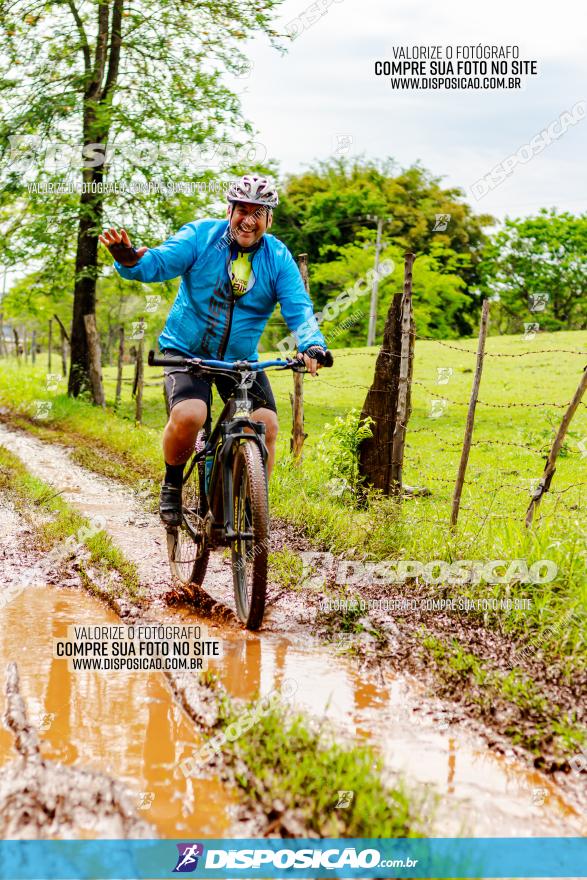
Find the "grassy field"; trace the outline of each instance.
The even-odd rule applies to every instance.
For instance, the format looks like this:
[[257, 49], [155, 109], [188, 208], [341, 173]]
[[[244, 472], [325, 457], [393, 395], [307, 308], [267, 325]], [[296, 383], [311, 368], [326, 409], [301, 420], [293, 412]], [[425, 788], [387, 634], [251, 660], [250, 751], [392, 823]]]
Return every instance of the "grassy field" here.
[[[529, 531], [522, 525], [532, 488], [541, 475], [549, 446], [587, 361], [587, 332], [569, 332], [538, 335], [533, 341], [515, 337], [489, 338], [471, 454], [457, 533], [452, 534], [447, 524], [475, 363], [476, 340], [452, 342], [416, 341], [412, 416], [408, 426], [404, 478], [406, 484], [431, 488], [431, 496], [405, 500], [400, 507], [388, 499], [372, 499], [367, 508], [359, 509], [347, 491], [339, 496], [335, 461], [342, 434], [325, 427], [354, 409], [360, 410], [373, 374], [377, 349], [337, 350], [334, 368], [305, 381], [306, 453], [302, 468], [292, 467], [289, 451], [291, 373], [271, 373], [281, 424], [278, 459], [271, 485], [272, 512], [304, 529], [316, 547], [371, 559], [454, 560], [551, 560], [559, 567], [556, 579], [548, 585], [514, 585], [520, 594], [533, 596], [532, 611], [500, 613], [499, 626], [521, 637], [539, 642], [540, 649], [585, 665], [584, 611], [587, 607], [585, 492], [587, 485], [587, 408], [580, 405], [560, 457], [550, 493], [544, 498], [534, 527]], [[68, 400], [63, 381], [55, 392], [46, 390], [44, 362], [32, 367], [3, 361], [0, 380], [0, 403], [22, 417], [22, 425], [49, 439], [62, 439], [76, 446], [75, 458], [83, 464], [132, 484], [147, 480], [154, 489], [161, 476], [160, 434], [166, 418], [160, 385], [145, 388], [144, 426], [135, 429], [130, 385], [125, 383], [120, 411], [113, 413], [115, 369], [104, 369], [108, 410], [103, 413], [81, 400]], [[483, 596], [509, 594], [512, 584], [483, 587]], [[51, 401], [49, 415], [39, 418], [37, 401]], [[145, 368], [147, 382], [161, 375], [161, 370]], [[439, 370], [445, 370], [446, 385], [439, 383]], [[473, 595], [480, 587], [467, 587]]]

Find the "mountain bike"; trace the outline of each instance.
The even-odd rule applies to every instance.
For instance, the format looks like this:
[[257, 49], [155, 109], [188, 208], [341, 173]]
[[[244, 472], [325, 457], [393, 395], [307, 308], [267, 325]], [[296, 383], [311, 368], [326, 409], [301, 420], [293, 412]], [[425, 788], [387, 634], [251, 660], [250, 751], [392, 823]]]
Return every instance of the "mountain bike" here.
[[[265, 605], [269, 548], [269, 512], [266, 462], [268, 453], [264, 438], [265, 424], [251, 420], [252, 404], [248, 393], [257, 372], [270, 369], [307, 372], [300, 358], [259, 362], [209, 360], [172, 355], [158, 356], [151, 350], [147, 359], [150, 366], [175, 367], [199, 374], [225, 374], [236, 380], [235, 388], [212, 429], [210, 408], [203, 430], [199, 432], [192, 457], [187, 465], [183, 482], [183, 513], [181, 527], [167, 527], [167, 543], [170, 566], [174, 579], [186, 592], [190, 584], [203, 585], [211, 549], [221, 546], [231, 547], [234, 596], [238, 617], [248, 629], [255, 630], [261, 626]], [[325, 351], [322, 366], [330, 367], [334, 363], [331, 351]]]

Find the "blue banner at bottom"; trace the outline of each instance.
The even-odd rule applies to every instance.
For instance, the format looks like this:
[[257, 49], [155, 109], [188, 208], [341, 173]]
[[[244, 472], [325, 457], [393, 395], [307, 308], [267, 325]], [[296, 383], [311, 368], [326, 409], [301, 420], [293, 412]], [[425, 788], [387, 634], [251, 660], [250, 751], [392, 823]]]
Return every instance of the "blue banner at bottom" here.
[[0, 879], [5, 880], [136, 880], [155, 880], [187, 875], [197, 878], [329, 878], [534, 878], [587, 878], [587, 838], [567, 838], [399, 839], [237, 839], [45, 841], [0, 841]]

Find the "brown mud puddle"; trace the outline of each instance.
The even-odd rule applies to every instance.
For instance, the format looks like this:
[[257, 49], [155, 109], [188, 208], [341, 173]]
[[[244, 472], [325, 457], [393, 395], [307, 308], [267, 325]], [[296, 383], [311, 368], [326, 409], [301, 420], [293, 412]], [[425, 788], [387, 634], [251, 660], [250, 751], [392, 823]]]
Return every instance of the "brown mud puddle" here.
[[[371, 743], [381, 754], [388, 769], [403, 776], [409, 784], [416, 783], [430, 789], [440, 797], [436, 820], [436, 832], [443, 836], [466, 834], [470, 836], [567, 836], [587, 834], [587, 824], [579, 810], [566, 800], [550, 777], [529, 769], [514, 757], [494, 754], [479, 737], [451, 725], [444, 704], [423, 697], [418, 682], [390, 674], [361, 670], [353, 660], [317, 645], [314, 640], [238, 632], [233, 627], [208, 625], [210, 636], [223, 640], [223, 658], [208, 663], [232, 696], [247, 699], [276, 692], [294, 690], [293, 709], [303, 709], [320, 718], [329, 718], [340, 737]], [[194, 615], [183, 609], [172, 616], [193, 620]]]
[[[492, 752], [482, 740], [455, 723], [455, 709], [426, 697], [418, 681], [386, 672], [361, 669], [357, 660], [326, 648], [308, 634], [308, 611], [301, 598], [284, 609], [270, 607], [265, 628], [259, 635], [244, 632], [234, 625], [212, 626], [209, 619], [201, 619], [224, 644], [223, 658], [213, 665], [232, 697], [250, 699], [281, 689], [285, 681], [296, 683], [295, 706], [332, 720], [339, 734], [353, 740], [369, 740], [382, 754], [389, 769], [404, 774], [408, 782], [422, 783], [440, 796], [436, 833], [443, 836], [464, 833], [474, 836], [502, 836], [571, 835], [587, 833], [583, 816], [562, 794], [553, 780], [526, 767], [512, 755], [506, 759]], [[164, 537], [156, 517], [145, 513], [137, 496], [116, 483], [73, 464], [64, 447], [43, 445], [40, 441], [0, 426], [0, 441], [23, 459], [31, 472], [55, 486], [69, 503], [88, 517], [99, 514], [105, 518], [107, 530], [129, 560], [137, 564], [142, 582], [148, 589], [158, 619], [200, 619], [184, 606], [171, 610], [158, 601], [170, 586]], [[132, 750], [118, 775], [148, 791], [172, 777], [171, 762], [192, 753], [188, 733], [183, 733], [186, 755], [171, 747], [177, 738], [161, 731], [178, 710], [167, 701], [165, 709], [153, 707], [153, 694], [146, 690], [144, 674], [139, 674], [131, 689], [113, 676], [92, 685], [87, 697], [99, 692], [104, 703], [114, 700], [115, 713], [123, 711], [137, 693], [143, 720], [136, 746], [124, 746], [125, 732], [118, 751]], [[204, 586], [214, 598], [232, 605], [230, 566], [219, 552], [213, 555]], [[145, 769], [149, 748], [144, 744], [152, 735], [161, 737], [159, 776], [150, 784]], [[210, 827], [211, 795], [204, 794], [203, 781], [198, 783], [205, 829]], [[97, 614], [84, 618], [94, 624], [115, 616], [92, 601]], [[70, 621], [81, 622], [78, 606], [72, 607]], [[99, 755], [107, 755], [110, 747], [100, 738]], [[164, 813], [171, 801], [162, 794], [161, 807]], [[31, 661], [32, 673], [38, 668], [39, 659]], [[155, 705], [162, 695], [155, 690]], [[28, 693], [28, 676], [22, 671]], [[174, 784], [181, 793], [185, 784]]]
[[[230, 836], [233, 822], [230, 813], [231, 797], [221, 782], [213, 778], [187, 778], [177, 770], [177, 764], [202, 743], [192, 723], [174, 701], [165, 678], [161, 673], [68, 671], [66, 661], [52, 657], [53, 638], [65, 637], [67, 624], [103, 624], [119, 622], [115, 614], [103, 604], [82, 591], [65, 591], [49, 587], [33, 586], [24, 591], [0, 610], [0, 668], [3, 680], [7, 664], [12, 660], [18, 665], [21, 692], [25, 700], [29, 719], [36, 728], [40, 739], [42, 757], [58, 763], [96, 771], [116, 780], [129, 791], [137, 815], [155, 827], [161, 837], [171, 838], [194, 835], [217, 837]], [[0, 725], [0, 768], [16, 758], [12, 735]], [[3, 687], [0, 696], [0, 714], [6, 709]]]

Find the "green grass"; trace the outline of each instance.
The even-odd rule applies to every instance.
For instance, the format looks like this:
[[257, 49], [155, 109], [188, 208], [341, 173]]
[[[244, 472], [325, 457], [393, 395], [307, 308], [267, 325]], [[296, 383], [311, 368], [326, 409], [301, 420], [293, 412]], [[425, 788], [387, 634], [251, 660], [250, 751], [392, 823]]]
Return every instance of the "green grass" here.
[[[366, 559], [455, 560], [459, 559], [552, 560], [560, 570], [554, 582], [543, 586], [518, 584], [453, 588], [454, 592], [486, 597], [531, 596], [533, 609], [486, 615], [486, 623], [531, 644], [546, 658], [562, 658], [569, 670], [587, 663], [584, 613], [587, 608], [587, 528], [582, 513], [587, 485], [587, 460], [579, 444], [587, 435], [587, 408], [580, 405], [562, 451], [550, 492], [544, 498], [534, 527], [528, 531], [522, 523], [530, 498], [531, 481], [539, 479], [553, 435], [580, 379], [586, 356], [587, 332], [566, 332], [540, 335], [531, 342], [518, 337], [489, 337], [472, 448], [463, 496], [458, 530], [453, 535], [448, 526], [451, 498], [460, 453], [475, 360], [476, 340], [416, 342], [412, 412], [407, 433], [404, 476], [406, 484], [429, 487], [433, 494], [404, 501], [400, 508], [394, 500], [373, 498], [365, 509], [357, 508], [348, 494], [338, 495], [331, 489], [327, 465], [319, 446], [326, 425], [353, 408], [360, 410], [372, 377], [377, 350], [364, 348], [336, 351], [335, 367], [305, 381], [306, 452], [302, 468], [293, 467], [289, 455], [291, 373], [271, 373], [281, 422], [278, 458], [270, 486], [272, 513], [304, 529], [315, 547]], [[27, 429], [73, 444], [76, 461], [135, 486], [142, 481], [154, 497], [161, 474], [160, 434], [166, 420], [161, 386], [144, 388], [144, 427], [135, 428], [130, 386], [125, 384], [119, 413], [98, 411], [85, 401], [68, 399], [64, 391], [45, 391], [44, 366], [27, 367], [4, 361], [0, 383], [0, 403], [21, 414]], [[51, 400], [52, 408], [49, 419], [33, 419], [33, 400]], [[438, 419], [430, 418], [430, 403], [433, 398], [449, 399], [447, 411]], [[273, 561], [290, 585], [295, 579], [294, 564], [284, 558]], [[107, 401], [113, 404], [115, 369], [104, 369]], [[438, 368], [453, 369], [448, 385], [438, 385]], [[162, 372], [146, 369], [148, 382]]]
[[451, 692], [457, 688], [461, 696], [478, 704], [487, 717], [494, 714], [497, 705], [515, 704], [524, 720], [531, 721], [530, 725], [516, 723], [505, 730], [514, 743], [522, 746], [537, 755], [541, 754], [546, 743], [554, 742], [554, 753], [563, 758], [575, 754], [585, 741], [586, 735], [585, 730], [550, 700], [522, 670], [515, 668], [507, 672], [488, 666], [483, 659], [464, 649], [456, 638], [446, 642], [423, 629], [419, 634], [423, 648], [434, 658], [436, 671], [444, 678]]
[[286, 548], [269, 554], [269, 580], [278, 582], [283, 588], [291, 590], [300, 590], [304, 572], [304, 567], [302, 558], [296, 553]]
[[[103, 530], [96, 531], [90, 520], [75, 511], [55, 493], [53, 488], [29, 473], [19, 458], [0, 445], [0, 490], [8, 496], [16, 509], [35, 531], [37, 549], [48, 551], [64, 544], [71, 535], [75, 538], [74, 546], [83, 543], [89, 552], [88, 562], [108, 583], [107, 591], [110, 598], [125, 596], [135, 601], [140, 601], [142, 594], [135, 566], [127, 560]], [[79, 568], [82, 579], [89, 589], [96, 590], [95, 581], [90, 577], [83, 559]], [[117, 578], [107, 578], [113, 571]]]
[[[278, 701], [274, 702], [244, 734], [223, 744], [224, 755], [233, 768], [235, 781], [244, 796], [258, 803], [269, 817], [274, 813], [276, 801], [281, 803], [280, 812], [294, 811], [307, 830], [321, 837], [416, 837], [422, 834], [421, 808], [402, 786], [388, 787], [385, 782], [385, 774], [381, 758], [370, 747], [342, 745], [334, 741], [330, 733], [299, 712], [292, 711]], [[246, 709], [222, 694], [220, 721], [223, 731], [237, 722]], [[347, 808], [336, 807], [340, 791], [353, 792], [352, 802]], [[216, 683], [208, 679], [207, 685], [214, 688]], [[255, 703], [245, 707], [254, 712]]]

